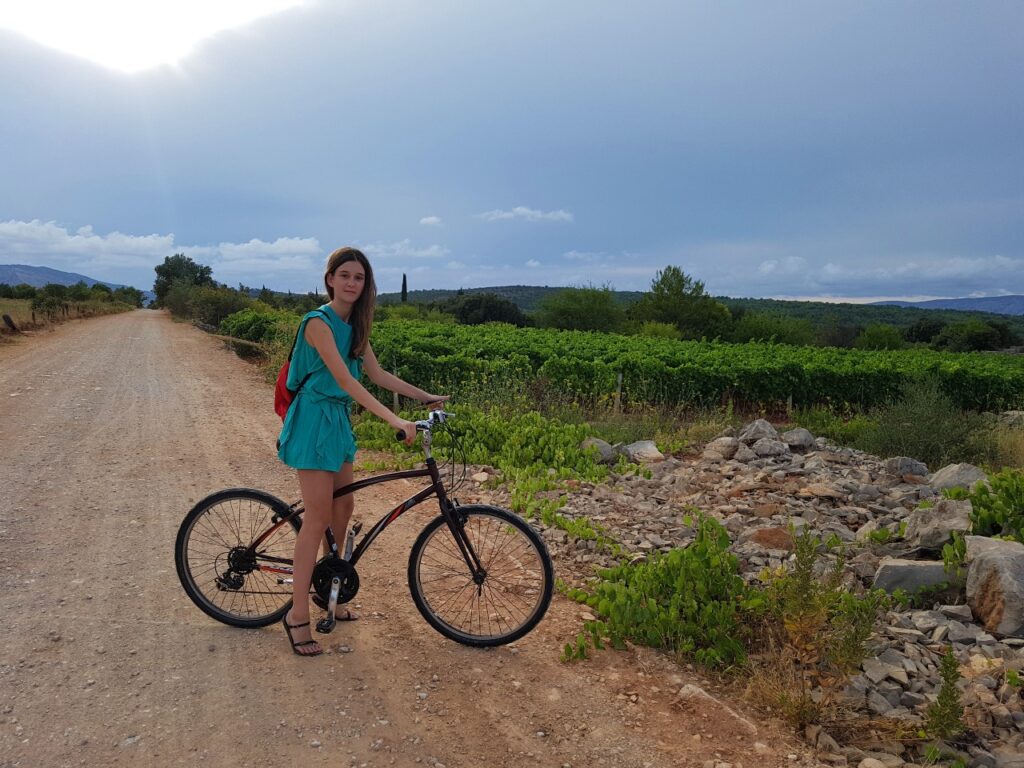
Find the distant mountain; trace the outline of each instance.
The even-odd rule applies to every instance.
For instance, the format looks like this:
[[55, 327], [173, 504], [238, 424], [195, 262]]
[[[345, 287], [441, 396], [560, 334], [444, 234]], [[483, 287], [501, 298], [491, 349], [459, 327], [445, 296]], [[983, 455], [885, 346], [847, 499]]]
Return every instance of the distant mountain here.
[[[90, 287], [97, 283], [108, 286], [112, 290], [126, 286], [98, 280], [84, 275], [59, 270], [47, 267], [12, 264], [0, 264], [0, 283], [11, 285], [26, 284], [36, 288], [40, 288], [48, 284], [56, 284], [69, 286], [83, 281]], [[151, 291], [143, 291], [144, 303], [151, 301], [156, 297]]]
[[99, 282], [113, 289], [124, 286], [94, 279], [87, 276], [46, 267], [13, 264], [7, 265], [0, 264], [0, 283], [5, 283], [9, 285], [27, 284], [39, 289], [48, 284], [57, 284], [70, 286], [79, 282], [85, 282], [90, 287]]
[[969, 311], [976, 311], [1008, 315], [1024, 315], [1024, 295], [1009, 295], [974, 298], [962, 298], [930, 300], [918, 302], [894, 301], [874, 302], [873, 305], [895, 306], [912, 308]]

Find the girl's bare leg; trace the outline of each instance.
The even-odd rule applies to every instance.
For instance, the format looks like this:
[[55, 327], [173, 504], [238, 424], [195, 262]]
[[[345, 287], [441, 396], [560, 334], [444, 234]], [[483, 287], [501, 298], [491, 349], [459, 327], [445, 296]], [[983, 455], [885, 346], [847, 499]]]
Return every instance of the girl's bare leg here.
[[[347, 495], [334, 499], [330, 525], [339, 549], [339, 555], [343, 554], [344, 550], [346, 533], [354, 510], [354, 497], [351, 493]], [[345, 463], [338, 472], [334, 473], [333, 490], [340, 488], [353, 482], [353, 463]], [[340, 604], [336, 609], [336, 616], [343, 619], [350, 616], [355, 617], [355, 613], [350, 613], [348, 608]], [[325, 538], [324, 543], [324, 554], [329, 551]]]
[[[343, 554], [347, 530], [354, 508], [354, 497], [351, 493], [342, 497], [334, 499], [330, 525], [339, 549], [339, 555]], [[345, 463], [338, 472], [333, 474], [333, 491], [354, 482], [353, 463]], [[330, 553], [329, 546], [325, 537], [322, 550], [324, 556]]]
[[[285, 620], [292, 625], [309, 622], [309, 594], [312, 574], [316, 559], [317, 550], [332, 517], [332, 500], [335, 473], [318, 470], [297, 470], [304, 507], [303, 522], [296, 541], [293, 563], [293, 604]], [[296, 642], [312, 639], [311, 628], [307, 626], [293, 631], [292, 634]], [[322, 650], [318, 643], [297, 649], [304, 654], [316, 653]]]

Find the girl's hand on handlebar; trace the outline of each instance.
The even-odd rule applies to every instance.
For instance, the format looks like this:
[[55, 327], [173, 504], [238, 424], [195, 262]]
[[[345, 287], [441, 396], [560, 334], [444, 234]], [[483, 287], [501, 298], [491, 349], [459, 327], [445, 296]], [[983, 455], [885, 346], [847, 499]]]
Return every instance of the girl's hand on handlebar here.
[[398, 437], [407, 445], [412, 445], [416, 438], [416, 426], [413, 422], [398, 418], [391, 425], [399, 432], [404, 433], [404, 437]]

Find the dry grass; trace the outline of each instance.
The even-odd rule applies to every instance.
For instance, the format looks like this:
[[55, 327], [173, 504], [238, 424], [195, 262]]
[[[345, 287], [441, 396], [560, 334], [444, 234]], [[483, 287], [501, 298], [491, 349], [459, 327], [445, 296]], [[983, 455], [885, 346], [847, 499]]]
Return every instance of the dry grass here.
[[1008, 467], [1019, 469], [1024, 469], [1024, 428], [1000, 426], [995, 428], [992, 438], [995, 452], [994, 466], [996, 470]]
[[31, 301], [26, 299], [20, 299], [0, 298], [0, 315], [8, 314], [19, 328], [25, 325], [30, 325], [32, 321]]

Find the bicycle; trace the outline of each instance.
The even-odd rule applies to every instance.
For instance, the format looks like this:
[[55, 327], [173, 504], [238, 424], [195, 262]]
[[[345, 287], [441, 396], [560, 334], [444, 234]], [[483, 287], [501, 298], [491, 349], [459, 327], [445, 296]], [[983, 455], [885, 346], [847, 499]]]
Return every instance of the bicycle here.
[[[437, 496], [440, 514], [426, 525], [412, 546], [408, 563], [408, 582], [413, 601], [427, 623], [450, 640], [482, 648], [512, 642], [530, 632], [544, 616], [552, 597], [553, 565], [542, 538], [527, 522], [509, 510], [485, 504], [461, 505], [449, 495], [431, 448], [434, 431], [441, 427], [451, 438], [452, 490], [459, 488], [455, 480], [456, 453], [462, 448], [457, 434], [448, 423], [453, 415], [437, 409], [415, 425], [423, 435], [425, 467], [386, 473], [358, 480], [333, 492], [335, 498], [375, 485], [397, 480], [429, 477], [432, 483], [401, 503], [383, 517], [353, 546], [361, 524], [351, 526], [342, 553], [331, 529], [326, 534], [329, 551], [314, 567], [311, 589], [314, 601], [327, 612], [317, 624], [317, 632], [328, 633], [335, 627], [335, 606], [351, 601], [360, 589], [356, 565], [381, 532], [406, 512], [432, 496]], [[235, 627], [256, 628], [279, 622], [291, 606], [292, 559], [295, 537], [303, 522], [301, 500], [290, 505], [263, 490], [232, 487], [206, 496], [187, 513], [178, 531], [175, 547], [176, 570], [185, 592], [200, 609], [214, 619]]]

